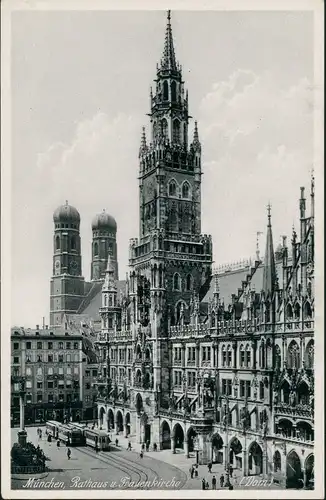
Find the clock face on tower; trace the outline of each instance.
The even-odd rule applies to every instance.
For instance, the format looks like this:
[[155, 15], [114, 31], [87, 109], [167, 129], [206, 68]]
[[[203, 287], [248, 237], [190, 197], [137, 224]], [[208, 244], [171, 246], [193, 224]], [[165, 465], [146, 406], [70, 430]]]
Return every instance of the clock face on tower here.
[[60, 260], [56, 260], [55, 263], [55, 273], [57, 276], [60, 272]]
[[78, 266], [76, 261], [71, 261], [70, 264], [70, 269], [71, 273], [75, 274], [75, 273], [77, 270]]

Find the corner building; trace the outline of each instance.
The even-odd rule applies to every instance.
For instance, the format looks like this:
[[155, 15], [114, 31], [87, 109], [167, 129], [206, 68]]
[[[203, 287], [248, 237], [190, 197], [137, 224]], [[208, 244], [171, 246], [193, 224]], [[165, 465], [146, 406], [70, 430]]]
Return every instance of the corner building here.
[[270, 477], [289, 486], [307, 486], [313, 479], [313, 446], [314, 438], [313, 401], [314, 373], [313, 369], [314, 331], [314, 188], [312, 179], [311, 196], [311, 214], [307, 216], [303, 187], [300, 200], [300, 242], [294, 231], [289, 249], [286, 242], [274, 252], [270, 206], [268, 213], [266, 250], [264, 261], [258, 260], [246, 270], [212, 275], [212, 237], [201, 234], [201, 146], [196, 123], [192, 142], [188, 146], [188, 96], [184, 89], [181, 68], [176, 61], [169, 13], [163, 55], [157, 70], [155, 93], [150, 96], [151, 143], [147, 143], [145, 128], [142, 134], [139, 155], [139, 238], [130, 241], [130, 274], [123, 293], [114, 277], [114, 266], [109, 255], [102, 293], [102, 329], [98, 336], [100, 359], [98, 386], [98, 418], [101, 426], [136, 436], [138, 442], [156, 443], [160, 449], [182, 450], [189, 458], [197, 450], [200, 463], [218, 462], [238, 468], [242, 474]]

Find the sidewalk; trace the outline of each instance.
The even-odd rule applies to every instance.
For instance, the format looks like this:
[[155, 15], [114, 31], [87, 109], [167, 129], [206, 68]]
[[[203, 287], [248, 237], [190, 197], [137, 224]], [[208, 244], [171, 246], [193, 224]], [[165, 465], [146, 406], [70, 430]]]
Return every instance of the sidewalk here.
[[[207, 465], [198, 465], [198, 477], [191, 479], [189, 470], [191, 466], [196, 464], [196, 453], [191, 453], [188, 459], [183, 450], [177, 449], [175, 455], [170, 449], [164, 450], [153, 451], [151, 446], [149, 452], [144, 451], [145, 456], [173, 465], [177, 467], [187, 474], [188, 480], [185, 489], [201, 489], [201, 484], [203, 477], [209, 484], [209, 489], [212, 490], [212, 477], [215, 475], [217, 482], [217, 489], [222, 489], [220, 486], [220, 476], [223, 474], [226, 481], [226, 474], [223, 464], [212, 464], [212, 473], [209, 473]], [[235, 489], [246, 489], [250, 490], [255, 489], [282, 489], [279, 485], [275, 484], [271, 486], [252, 486], [251, 481], [259, 481], [263, 479], [262, 476], [243, 476], [241, 470], [233, 469], [233, 477], [229, 479]], [[119, 441], [119, 448], [127, 449], [130, 440], [133, 452], [141, 453], [141, 444], [137, 443], [135, 435], [131, 435], [126, 439], [122, 434], [118, 435], [112, 433], [112, 444], [115, 448], [115, 438]]]

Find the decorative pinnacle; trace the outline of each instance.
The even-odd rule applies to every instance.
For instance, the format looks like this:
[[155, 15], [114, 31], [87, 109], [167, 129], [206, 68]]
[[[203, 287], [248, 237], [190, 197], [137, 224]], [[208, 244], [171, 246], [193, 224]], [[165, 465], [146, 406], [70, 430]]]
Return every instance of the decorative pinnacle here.
[[219, 294], [219, 284], [218, 275], [216, 272], [215, 276], [214, 289], [214, 294]]
[[198, 143], [199, 141], [198, 126], [197, 121], [195, 121], [194, 135], [194, 139], [193, 142], [196, 143], [194, 142]]

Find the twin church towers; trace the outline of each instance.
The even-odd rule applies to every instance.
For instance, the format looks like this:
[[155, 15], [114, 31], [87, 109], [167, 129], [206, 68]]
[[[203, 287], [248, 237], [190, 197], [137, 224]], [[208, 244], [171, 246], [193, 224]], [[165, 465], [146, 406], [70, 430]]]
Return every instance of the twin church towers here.
[[103, 210], [101, 214], [96, 215], [92, 222], [92, 250], [91, 273], [91, 283], [86, 282], [82, 274], [81, 240], [80, 235], [80, 215], [76, 208], [67, 203], [57, 208], [53, 215], [54, 228], [53, 247], [53, 267], [50, 292], [50, 326], [54, 327], [62, 325], [65, 314], [74, 314], [79, 312], [84, 299], [96, 285], [102, 283], [109, 253], [115, 269], [115, 278], [118, 279], [118, 265], [116, 236], [117, 230], [117, 224], [114, 218]]

